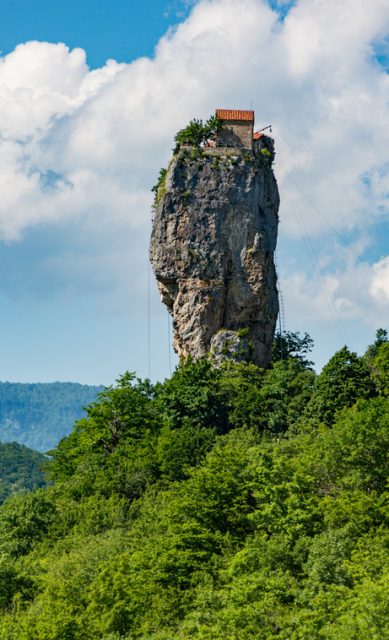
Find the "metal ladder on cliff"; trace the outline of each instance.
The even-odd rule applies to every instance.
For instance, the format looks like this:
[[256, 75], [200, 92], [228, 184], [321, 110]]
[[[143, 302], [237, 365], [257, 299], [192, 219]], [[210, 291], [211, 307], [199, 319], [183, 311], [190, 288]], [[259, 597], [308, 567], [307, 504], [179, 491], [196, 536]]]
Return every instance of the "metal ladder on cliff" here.
[[274, 262], [277, 278], [277, 289], [279, 309], [278, 316], [279, 333], [282, 337], [283, 332], [285, 332], [285, 309], [280, 280], [278, 265], [278, 259], [276, 251], [274, 254]]

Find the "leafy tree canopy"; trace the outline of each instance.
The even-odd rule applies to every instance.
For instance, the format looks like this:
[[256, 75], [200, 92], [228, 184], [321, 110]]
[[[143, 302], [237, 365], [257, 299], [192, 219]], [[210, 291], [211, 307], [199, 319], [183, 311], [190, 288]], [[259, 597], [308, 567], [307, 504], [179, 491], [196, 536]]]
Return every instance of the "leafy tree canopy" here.
[[336, 353], [324, 367], [316, 381], [314, 393], [307, 407], [306, 415], [324, 423], [328, 425], [332, 424], [337, 411], [345, 407], [350, 407], [360, 398], [371, 398], [375, 393], [375, 386], [367, 366], [363, 358], [359, 357], [345, 346]]
[[188, 125], [176, 133], [175, 138], [176, 146], [174, 152], [177, 153], [180, 147], [184, 144], [199, 147], [209, 139], [215, 139], [216, 136], [221, 127], [221, 123], [220, 119], [213, 115], [205, 123], [200, 119], [194, 119], [190, 121]]
[[307, 368], [312, 367], [314, 363], [307, 359], [307, 355], [312, 351], [314, 344], [313, 339], [306, 333], [304, 333], [303, 337], [300, 337], [300, 332], [282, 332], [278, 331], [275, 335], [272, 353], [272, 361], [275, 362], [292, 358], [296, 360], [302, 367]]
[[8, 498], [0, 508], [0, 640], [212, 640], [369, 640], [386, 638], [389, 600], [389, 538], [386, 527], [389, 400], [387, 396], [388, 344], [384, 339], [369, 364], [345, 347], [334, 355], [319, 376], [291, 352], [288, 358], [278, 358], [266, 372], [251, 364], [227, 364], [215, 369], [207, 360], [183, 362], [170, 379], [154, 386], [127, 373], [114, 386], [102, 391], [73, 430], [52, 453], [49, 486]]

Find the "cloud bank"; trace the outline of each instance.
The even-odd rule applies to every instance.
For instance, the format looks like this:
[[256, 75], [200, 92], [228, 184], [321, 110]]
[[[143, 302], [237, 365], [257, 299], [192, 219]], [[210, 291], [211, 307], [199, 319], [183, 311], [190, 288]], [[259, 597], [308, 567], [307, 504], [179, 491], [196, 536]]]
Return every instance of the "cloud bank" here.
[[284, 292], [293, 328], [299, 325], [301, 304], [313, 318], [324, 318], [328, 295], [339, 318], [353, 318], [374, 327], [382, 323], [381, 316], [389, 312], [388, 256], [378, 254], [370, 263], [361, 261], [364, 252], [353, 245], [357, 256], [350, 262], [345, 253], [331, 263], [334, 248], [333, 233], [367, 239], [376, 225], [387, 222], [389, 193], [388, 114], [389, 78], [382, 53], [389, 24], [389, 4], [383, 0], [341, 0], [298, 0], [284, 16], [288, 2], [267, 3], [263, 0], [199, 0], [186, 21], [160, 39], [153, 58], [141, 58], [123, 65], [109, 59], [102, 69], [89, 70], [83, 49], [69, 50], [64, 43], [26, 42], [0, 60], [0, 235], [2, 243], [24, 243], [40, 229], [58, 231], [64, 243], [47, 268], [72, 277], [77, 263], [79, 278], [93, 282], [93, 274], [104, 268], [107, 280], [130, 296], [143, 296], [145, 258], [144, 251], [150, 221], [151, 189], [159, 170], [169, 159], [174, 133], [193, 117], [208, 117], [215, 107], [255, 108], [257, 127], [272, 123], [277, 152], [275, 169], [281, 193], [281, 246], [301, 248], [303, 241], [315, 245], [313, 261], [322, 276], [318, 278], [295, 257], [282, 267], [283, 255], [279, 256], [284, 277]]

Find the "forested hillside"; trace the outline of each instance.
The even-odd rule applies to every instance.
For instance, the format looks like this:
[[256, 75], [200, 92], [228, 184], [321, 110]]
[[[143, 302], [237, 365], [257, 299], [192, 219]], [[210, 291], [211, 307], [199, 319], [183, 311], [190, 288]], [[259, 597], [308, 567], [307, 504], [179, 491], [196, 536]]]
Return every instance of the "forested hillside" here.
[[69, 433], [75, 421], [81, 418], [84, 414], [83, 407], [94, 401], [102, 387], [98, 387], [73, 383], [36, 383], [26, 384], [20, 383], [0, 382], [0, 442], [18, 442], [38, 451], [46, 451], [56, 446], [60, 439]]
[[45, 479], [43, 471], [43, 465], [46, 460], [45, 456], [24, 446], [17, 443], [0, 444], [0, 505], [8, 497], [13, 494], [23, 491], [27, 491], [45, 485]]
[[309, 364], [309, 337], [278, 336], [272, 368], [264, 371], [251, 364], [227, 364], [215, 370], [207, 360], [183, 363], [168, 380], [155, 386], [126, 373], [114, 387], [104, 390], [71, 432], [52, 453], [48, 487], [8, 499], [0, 509], [0, 640], [367, 640], [389, 639], [389, 538], [386, 526], [389, 425], [389, 343], [383, 330], [362, 358], [344, 347], [332, 357], [318, 377]]

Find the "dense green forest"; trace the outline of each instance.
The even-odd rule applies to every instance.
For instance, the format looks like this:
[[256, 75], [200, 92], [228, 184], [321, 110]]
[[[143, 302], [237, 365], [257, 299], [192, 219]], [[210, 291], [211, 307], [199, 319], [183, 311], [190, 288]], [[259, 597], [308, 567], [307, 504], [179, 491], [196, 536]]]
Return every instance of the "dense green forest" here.
[[384, 640], [389, 638], [389, 536], [386, 528], [389, 421], [389, 343], [383, 330], [361, 358], [345, 347], [336, 353], [317, 376], [309, 363], [310, 338], [292, 334], [277, 336], [273, 364], [266, 372], [251, 364], [227, 364], [215, 369], [207, 360], [183, 362], [168, 381], [154, 385], [126, 373], [114, 387], [104, 390], [71, 432], [51, 454], [49, 469], [50, 486], [7, 499], [0, 509], [0, 640], [309, 640]]
[[24, 446], [17, 443], [0, 444], [0, 505], [8, 497], [13, 494], [43, 486], [46, 484], [43, 470], [43, 466], [46, 461], [45, 456]]
[[69, 434], [75, 421], [81, 418], [84, 414], [83, 408], [95, 400], [98, 393], [103, 388], [75, 383], [20, 383], [0, 382], [0, 442], [18, 442], [38, 451], [44, 452], [56, 446], [60, 439]]

